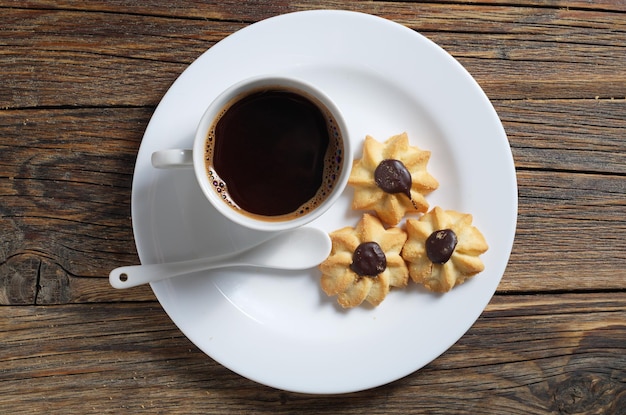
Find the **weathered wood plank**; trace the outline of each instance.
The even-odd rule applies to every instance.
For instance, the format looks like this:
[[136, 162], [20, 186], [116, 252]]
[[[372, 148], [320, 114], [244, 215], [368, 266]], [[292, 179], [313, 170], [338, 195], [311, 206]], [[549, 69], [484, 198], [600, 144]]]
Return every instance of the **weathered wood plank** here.
[[494, 101], [494, 105], [502, 121], [511, 144], [515, 163], [518, 168], [588, 172], [626, 175], [626, 139], [623, 132], [626, 127], [626, 100], [598, 100], [515, 100]]
[[[127, 109], [95, 108], [91, 109], [0, 111], [0, 130], [3, 138], [0, 146], [0, 279], [10, 279], [11, 293], [0, 297], [0, 303], [64, 303], [90, 294], [72, 291], [72, 286], [83, 287], [73, 276], [103, 276], [105, 269], [113, 268], [117, 262], [138, 262], [131, 229], [130, 206], [131, 184], [135, 158], [146, 125], [151, 114], [151, 108]], [[17, 280], [25, 287], [18, 289]]]
[[[6, 14], [3, 20], [6, 37], [3, 43], [14, 48], [28, 48], [34, 51], [85, 54], [91, 56], [94, 61], [108, 57], [121, 57], [134, 59], [144, 64], [152, 60], [167, 63], [178, 63], [187, 64], [215, 43], [248, 24], [210, 18], [189, 19], [183, 17], [167, 16], [139, 16], [131, 11], [127, 14], [119, 12], [75, 10], [77, 11], [17, 9]], [[104, 5], [113, 3], [95, 3], [91, 5]]]
[[6, 68], [4, 81], [0, 86], [0, 108], [21, 108], [54, 107], [133, 106], [156, 105], [171, 84], [185, 68], [179, 64], [149, 62], [141, 64], [132, 59], [108, 56], [94, 56], [88, 53], [39, 51], [27, 50], [18, 51], [1, 49], [0, 54], [0, 66]]
[[499, 288], [506, 291], [569, 290], [623, 289], [626, 285], [626, 272], [622, 266], [626, 261], [626, 184], [623, 176], [588, 175], [582, 174], [573, 175], [555, 172], [519, 171], [519, 215], [516, 239], [507, 271]]
[[[312, 5], [276, 3], [273, 8], [263, 3], [250, 3], [247, 8], [239, 4], [222, 3], [181, 9], [165, 7], [163, 3], [151, 5], [97, 5], [98, 11], [66, 10], [79, 8], [78, 3], [56, 4], [62, 10], [18, 9], [5, 13], [2, 36], [6, 48], [0, 49], [0, 64], [3, 68], [4, 81], [0, 86], [0, 108], [51, 106], [155, 105], [169, 86], [189, 63], [220, 39], [254, 21], [283, 12], [314, 8], [337, 8], [341, 4], [321, 1]], [[429, 36], [462, 62], [492, 99], [625, 97], [626, 93], [626, 75], [622, 69], [626, 59], [626, 22], [621, 13], [583, 11], [554, 8], [475, 6], [469, 12], [466, 6], [445, 4], [355, 2], [342, 5], [346, 8], [379, 15], [402, 23]], [[45, 2], [31, 7], [52, 6]]]
[[[153, 108], [133, 109], [108, 109], [41, 111], [0, 111], [0, 124], [3, 134], [1, 161], [2, 176], [13, 178], [28, 177], [30, 165], [45, 164], [45, 173], [51, 179], [67, 179], [81, 171], [76, 181], [115, 186], [120, 182], [129, 179], [139, 143]], [[502, 120], [513, 150], [516, 166], [525, 168], [622, 174], [626, 172], [626, 141], [623, 136], [623, 130], [626, 125], [626, 100], [512, 100], [494, 101], [494, 105]], [[119, 158], [119, 163], [111, 164], [96, 157], [105, 156]], [[45, 154], [29, 154], [30, 146], [49, 152]], [[83, 167], [77, 166], [69, 156], [79, 159]], [[106, 176], [101, 173], [110, 168]], [[113, 122], [121, 125], [112, 126]]]
[[[0, 5], [37, 9], [81, 10], [136, 14], [193, 18], [201, 17], [215, 19], [253, 21], [279, 14], [302, 9], [314, 9], [318, 8], [333, 9], [343, 9], [355, 6], [377, 10], [400, 9], [408, 9], [416, 7], [433, 8], [442, 6], [469, 9], [482, 9], [487, 3], [474, 0], [432, 0], [427, 2], [416, 0], [394, 0], [352, 1], [322, 0], [307, 2], [278, 0], [268, 3], [255, 0], [188, 0], [183, 7], [172, 7], [157, 0], [151, 0], [138, 3], [131, 0], [119, 0], [115, 2], [92, 2], [85, 4], [77, 0], [29, 0], [25, 1], [13, 0], [3, 0]], [[586, 12], [595, 11], [611, 11], [622, 12], [626, 11], [626, 4], [621, 0], [530, 0], [516, 1], [514, 4], [507, 0], [493, 0], [488, 3], [490, 8], [537, 8], [568, 11], [582, 10]]]
[[[0, 150], [0, 274], [7, 288], [0, 298], [1, 304], [43, 304], [108, 300], [144, 301], [153, 298], [148, 289], [121, 293], [113, 292], [105, 279], [81, 277], [105, 277], [114, 266], [138, 263], [131, 227], [130, 194], [134, 160], [145, 127], [151, 115], [151, 108], [97, 108], [87, 109], [1, 111], [0, 128], [3, 138]], [[626, 101], [594, 100], [588, 102], [564, 101], [501, 101], [496, 103], [510, 138], [517, 164], [520, 190], [520, 216], [516, 243], [508, 270], [500, 287], [504, 291], [618, 289], [626, 286], [626, 275], [614, 273], [624, 262], [626, 227], [623, 214], [626, 203], [624, 178], [626, 149], [621, 118]], [[575, 171], [596, 172], [600, 174], [582, 174]], [[572, 262], [578, 265], [575, 273], [571, 268]]]
[[[597, 10], [619, 11], [621, 12], [626, 11], [626, 3], [621, 0], [594, 0], [590, 1], [586, 0], [526, 0], [514, 2], [516, 6], [531, 6], [557, 8], [568, 9]], [[436, 0], [437, 3], [443, 3], [462, 4], [472, 6], [479, 2], [475, 0]], [[494, 5], [511, 6], [510, 0], [491, 0], [489, 4]], [[413, 2], [418, 0], [397, 0], [401, 1]], [[388, 1], [386, 0], [375, 0], [378, 1]]]
[[0, 394], [3, 398], [3, 408], [10, 413], [23, 413], [51, 408], [66, 413], [115, 413], [147, 410], [151, 413], [195, 413], [214, 414], [235, 413], [286, 414], [291, 413], [318, 414], [326, 408], [337, 414], [386, 413], [427, 413], [431, 411], [442, 414], [477, 413], [485, 414], [618, 413], [626, 404], [626, 293], [572, 295], [496, 296], [483, 315], [464, 337], [446, 353], [423, 369], [405, 378], [374, 390], [339, 396], [314, 396], [282, 392], [243, 379], [217, 364], [196, 349], [173, 325], [156, 303], [82, 305], [59, 307], [4, 307], [0, 327], [1, 349]]

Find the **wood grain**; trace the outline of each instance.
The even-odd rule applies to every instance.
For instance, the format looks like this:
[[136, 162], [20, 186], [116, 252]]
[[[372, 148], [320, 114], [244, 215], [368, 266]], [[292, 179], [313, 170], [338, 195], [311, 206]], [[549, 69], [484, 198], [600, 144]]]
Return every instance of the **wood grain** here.
[[[151, 113], [151, 109], [132, 109], [92, 108], [94, 109], [16, 110], [0, 112], [0, 126], [4, 133], [0, 149], [0, 193], [2, 200], [0, 207], [0, 279], [12, 278], [10, 286], [15, 287], [18, 279], [24, 287], [0, 297], [1, 302], [7, 304], [61, 303], [73, 301], [75, 295], [72, 288], [75, 277], [105, 276], [119, 262], [138, 262], [131, 229], [130, 206], [130, 194], [134, 162], [143, 131]], [[21, 261], [30, 264], [26, 269], [21, 266]]]
[[[326, 1], [315, 5], [274, 2], [258, 16], [259, 5], [226, 2], [213, 4], [190, 4], [188, 8], [171, 8], [158, 1], [153, 4], [113, 3], [109, 6], [97, 3], [97, 10], [84, 10], [82, 3], [66, 3], [32, 2], [28, 5], [39, 9], [13, 10], [2, 31], [11, 36], [6, 48], [0, 49], [0, 65], [4, 68], [5, 88], [0, 89], [0, 107], [11, 108], [58, 105], [155, 105], [180, 72], [200, 54], [222, 38], [256, 19], [279, 13], [314, 8], [341, 8], [342, 3]], [[354, 10], [379, 15], [404, 24], [432, 38], [459, 60], [477, 80], [491, 99], [626, 98], [626, 75], [622, 69], [623, 58], [626, 54], [626, 20], [620, 12], [568, 10], [563, 8], [480, 6], [423, 3], [357, 2]]]
[[[0, 298], [3, 304], [51, 304], [86, 301], [90, 298], [144, 300], [152, 297], [145, 289], [113, 295], [105, 278], [87, 282], [84, 277], [105, 277], [112, 268], [138, 262], [130, 224], [130, 193], [134, 158], [152, 108], [45, 109], [0, 111], [0, 124], [5, 136], [0, 144], [1, 194], [0, 275], [12, 289]], [[626, 284], [626, 273], [615, 273], [625, 261], [626, 222], [623, 213], [626, 206], [626, 194], [624, 180], [626, 147], [620, 115], [626, 112], [626, 101], [592, 100], [590, 110], [578, 100], [540, 101], [515, 101], [495, 101], [512, 146], [517, 168], [520, 201], [518, 231], [510, 265], [500, 286], [503, 291], [622, 289]], [[537, 279], [539, 265], [549, 270], [550, 278]], [[577, 263], [576, 275], [572, 274], [571, 263]], [[24, 145], [24, 137], [29, 137], [30, 147]], [[82, 291], [88, 285], [90, 293]]]
[[619, 177], [626, 174], [626, 141], [624, 137], [626, 106], [626, 99], [595, 99], [593, 100], [502, 100], [494, 101], [494, 105], [502, 121], [508, 136], [517, 168], [523, 169], [595, 173]]
[[157, 304], [129, 303], [123, 305], [89, 304], [64, 307], [4, 307], [5, 318], [0, 320], [1, 348], [0, 394], [4, 407], [18, 413], [51, 409], [70, 414], [104, 414], [125, 412], [221, 414], [225, 413], [316, 414], [323, 412], [342, 414], [436, 413], [441, 414], [476, 413], [485, 414], [620, 413], [626, 403], [626, 294], [601, 294], [496, 296], [483, 315], [463, 338], [442, 356], [421, 370], [391, 384], [373, 390], [338, 396], [316, 396], [278, 391], [242, 378], [209, 359], [180, 334]]
[[[337, 0], [293, 1], [217, 0], [159, 1], [0, 0], [0, 291], [0, 400], [3, 413], [117, 414], [121, 413], [422, 414], [626, 414], [626, 138], [626, 3], [622, 0], [502, 0], [375, 1]], [[230, 34], [254, 22], [283, 13], [312, 9], [345, 9], [372, 14], [399, 22], [435, 41], [458, 60], [484, 89], [502, 120], [515, 160], [519, 194], [518, 228], [511, 258], [497, 293], [479, 320], [450, 350], [419, 371], [384, 387], [343, 396], [316, 396], [288, 393], [257, 384], [229, 371], [203, 354], [172, 324], [147, 286], [121, 291], [111, 289], [106, 278], [111, 268], [138, 262], [129, 212], [134, 162], [145, 129], [158, 102], [177, 77], [199, 55]]]

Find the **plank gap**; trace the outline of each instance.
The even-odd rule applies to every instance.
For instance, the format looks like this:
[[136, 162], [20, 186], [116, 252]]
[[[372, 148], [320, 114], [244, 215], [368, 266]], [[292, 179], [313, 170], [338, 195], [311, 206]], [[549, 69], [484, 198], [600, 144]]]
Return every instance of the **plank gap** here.
[[498, 290], [493, 296], [507, 297], [522, 296], [545, 295], [577, 295], [600, 294], [613, 294], [626, 293], [626, 288], [612, 289], [592, 289], [587, 288], [583, 289], [555, 289], [533, 290]]
[[[529, 166], [516, 166], [516, 171], [520, 171], [537, 172], [537, 171], [549, 173], [563, 173], [581, 175], [595, 175], [599, 176], [620, 177], [626, 177], [626, 172], [610, 172], [597, 170], [577, 170], [569, 169], [547, 168], [540, 168]], [[521, 147], [515, 147], [518, 148], [523, 148]]]

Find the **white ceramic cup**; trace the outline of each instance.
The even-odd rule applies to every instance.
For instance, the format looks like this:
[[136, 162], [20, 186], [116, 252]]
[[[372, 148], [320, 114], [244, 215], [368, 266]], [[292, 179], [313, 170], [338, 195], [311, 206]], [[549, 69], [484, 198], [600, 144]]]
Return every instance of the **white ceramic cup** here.
[[[197, 181], [205, 196], [220, 213], [233, 222], [252, 229], [267, 231], [279, 231], [299, 227], [317, 218], [330, 208], [345, 189], [352, 166], [352, 151], [346, 123], [338, 107], [326, 94], [316, 87], [299, 79], [282, 76], [261, 76], [248, 79], [233, 85], [224, 91], [208, 106], [197, 127], [192, 149], [166, 149], [154, 152], [152, 156], [152, 165], [156, 168], [163, 169], [193, 167]], [[265, 89], [285, 89], [308, 98], [328, 117], [327, 122], [334, 123], [334, 132], [339, 135], [340, 147], [336, 156], [342, 160], [333, 168], [337, 168], [336, 177], [322, 200], [305, 213], [294, 215], [283, 215], [276, 217], [251, 214], [226, 202], [223, 193], [218, 193], [208, 172], [212, 167], [206, 156], [207, 140], [217, 121], [226, 109], [230, 108], [233, 103], [254, 92]], [[324, 182], [321, 186], [328, 186]]]

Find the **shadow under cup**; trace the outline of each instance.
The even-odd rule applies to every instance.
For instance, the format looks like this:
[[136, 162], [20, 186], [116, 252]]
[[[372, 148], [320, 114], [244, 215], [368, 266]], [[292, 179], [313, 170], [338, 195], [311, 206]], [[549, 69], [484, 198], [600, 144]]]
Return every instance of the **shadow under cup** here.
[[343, 119], [335, 104], [326, 96], [311, 86], [300, 81], [282, 78], [263, 78], [244, 82], [245, 86], [237, 85], [226, 91], [214, 102], [205, 115], [203, 148], [194, 148], [194, 158], [198, 150], [202, 150], [203, 160], [202, 167], [206, 180], [203, 190], [221, 212], [236, 222], [251, 228], [270, 230], [279, 230], [300, 226], [318, 217], [338, 198], [345, 187], [351, 167], [351, 151]]

